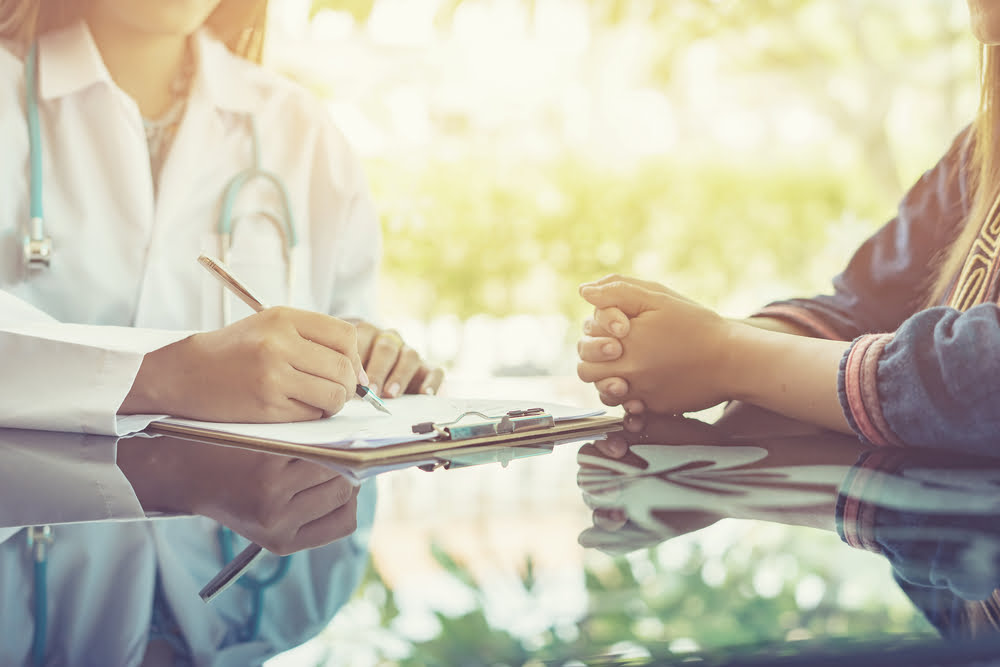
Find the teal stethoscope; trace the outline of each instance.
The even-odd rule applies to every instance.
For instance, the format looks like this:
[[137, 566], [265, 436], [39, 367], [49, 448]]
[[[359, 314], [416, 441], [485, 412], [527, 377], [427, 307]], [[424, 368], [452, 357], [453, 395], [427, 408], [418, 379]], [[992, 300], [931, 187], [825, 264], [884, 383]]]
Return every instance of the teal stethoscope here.
[[[261, 168], [259, 141], [254, 120], [252, 116], [248, 117], [253, 156], [252, 166], [238, 173], [229, 181], [221, 196], [221, 207], [216, 229], [220, 242], [220, 254], [224, 263], [230, 263], [234, 228], [237, 222], [247, 215], [234, 215], [238, 195], [249, 184], [258, 180], [278, 192], [279, 213], [261, 210], [254, 213], [270, 220], [281, 237], [286, 268], [286, 289], [289, 303], [293, 292], [294, 252], [298, 239], [286, 188], [275, 174]], [[43, 210], [43, 182], [41, 136], [38, 106], [38, 51], [36, 42], [30, 48], [25, 65], [26, 89], [26, 111], [29, 139], [30, 197], [30, 221], [23, 239], [23, 259], [25, 267], [31, 272], [49, 268], [55, 246], [45, 230]], [[32, 560], [34, 589], [32, 659], [36, 666], [44, 663], [47, 626], [47, 572], [48, 552], [53, 542], [53, 535], [50, 526], [35, 526], [27, 529], [27, 544]], [[274, 572], [266, 577], [243, 576], [237, 583], [252, 592], [253, 602], [251, 617], [241, 639], [247, 641], [257, 637], [261, 620], [264, 589], [276, 583], [288, 572], [290, 556], [282, 558]], [[233, 557], [232, 532], [222, 526], [218, 533], [221, 560], [225, 563]], [[228, 297], [223, 293], [223, 323], [231, 321]]]
[[[250, 215], [258, 215], [268, 220], [280, 235], [286, 271], [286, 304], [292, 301], [294, 274], [294, 251], [299, 242], [287, 190], [276, 174], [261, 168], [260, 149], [256, 125], [252, 116], [248, 116], [253, 158], [252, 166], [236, 174], [223, 190], [216, 230], [220, 244], [219, 253], [223, 263], [230, 265], [234, 230], [239, 220]], [[49, 268], [55, 247], [51, 238], [46, 232], [43, 211], [43, 180], [41, 134], [38, 107], [38, 61], [37, 43], [32, 45], [26, 60], [26, 110], [29, 140], [30, 196], [30, 217], [27, 231], [23, 238], [23, 261], [28, 271]], [[254, 182], [262, 182], [272, 188], [278, 195], [278, 212], [261, 209], [249, 214], [235, 215], [236, 201], [244, 188]], [[223, 324], [231, 322], [230, 303], [223, 287], [222, 291]]]

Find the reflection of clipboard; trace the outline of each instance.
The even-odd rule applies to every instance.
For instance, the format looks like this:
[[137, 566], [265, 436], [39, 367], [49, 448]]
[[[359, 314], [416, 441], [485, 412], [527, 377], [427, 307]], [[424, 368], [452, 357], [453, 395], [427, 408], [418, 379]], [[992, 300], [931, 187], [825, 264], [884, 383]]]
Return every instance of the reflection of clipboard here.
[[[435, 438], [373, 448], [344, 449], [296, 443], [231, 433], [220, 433], [200, 428], [166, 422], [154, 422], [145, 430], [151, 434], [168, 435], [196, 441], [237, 447], [326, 462], [353, 470], [362, 470], [376, 466], [416, 464], [436, 460], [458, 462], [458, 451], [470, 456], [477, 452], [507, 448], [558, 444], [562, 442], [585, 440], [623, 429], [621, 417], [597, 416], [556, 422], [542, 427], [514, 430], [454, 439], [440, 434]], [[450, 458], [439, 456], [447, 453]]]

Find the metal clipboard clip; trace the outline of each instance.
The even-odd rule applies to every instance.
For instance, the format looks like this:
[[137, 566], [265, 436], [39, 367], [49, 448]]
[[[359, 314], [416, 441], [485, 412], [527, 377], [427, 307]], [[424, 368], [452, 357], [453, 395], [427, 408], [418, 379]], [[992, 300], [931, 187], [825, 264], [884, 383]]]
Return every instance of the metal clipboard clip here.
[[[412, 431], [417, 434], [428, 434], [434, 432], [442, 439], [455, 441], [475, 438], [496, 436], [548, 428], [552, 428], [555, 424], [554, 418], [541, 407], [519, 410], [512, 410], [499, 417], [492, 417], [480, 412], [472, 411], [464, 413], [451, 422], [424, 422], [412, 425]], [[483, 421], [461, 423], [470, 415], [480, 417]]]

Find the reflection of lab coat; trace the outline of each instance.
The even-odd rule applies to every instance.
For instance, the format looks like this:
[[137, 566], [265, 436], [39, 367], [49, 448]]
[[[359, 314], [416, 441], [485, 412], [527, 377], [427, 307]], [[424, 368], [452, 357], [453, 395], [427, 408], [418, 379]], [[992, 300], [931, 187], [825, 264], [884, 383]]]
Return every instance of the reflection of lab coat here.
[[[48, 559], [48, 662], [59, 665], [133, 665], [141, 659], [147, 643], [156, 575], [162, 580], [165, 595], [198, 664], [243, 666], [254, 664], [281, 649], [300, 643], [320, 631], [354, 589], [366, 563], [366, 544], [374, 512], [374, 486], [364, 486], [359, 497], [358, 529], [353, 535], [328, 546], [293, 555], [289, 574], [265, 593], [259, 641], [239, 643], [237, 636], [246, 627], [251, 608], [250, 593], [236, 584], [207, 606], [196, 593], [220, 568], [215, 522], [202, 518], [173, 518], [157, 520], [63, 524], [53, 526], [53, 542]], [[5, 500], [0, 506], [0, 525], [11, 526], [21, 517], [7, 502], [8, 497], [38, 499], [43, 506], [31, 510], [54, 521], [76, 520], [82, 516], [72, 505], [73, 496], [87, 494], [88, 473], [114, 464], [83, 458], [66, 465], [78, 465], [83, 474], [57, 470], [64, 451], [111, 451], [115, 437], [0, 428], [0, 484]], [[28, 664], [34, 620], [31, 563], [23, 529], [0, 529], [0, 665]], [[276, 559], [268, 555], [253, 571], [265, 577], [276, 566]], [[33, 487], [40, 484], [49, 493], [41, 494]], [[238, 550], [246, 541], [236, 541]]]
[[[39, 87], [46, 230], [55, 244], [51, 268], [29, 277], [18, 260], [29, 207], [23, 52], [0, 43], [0, 142], [4, 147], [0, 178], [0, 427], [116, 434], [115, 412], [131, 385], [144, 353], [197, 331], [221, 326], [222, 287], [194, 260], [201, 251], [219, 252], [215, 232], [221, 194], [229, 179], [251, 164], [250, 112], [259, 128], [262, 165], [279, 176], [288, 190], [299, 238], [292, 305], [348, 316], [370, 316], [379, 248], [379, 230], [359, 165], [319, 104], [294, 86], [235, 57], [204, 33], [195, 40], [198, 66], [186, 112], [154, 194], [142, 121], [135, 103], [113, 84], [84, 24], [78, 24], [40, 41]], [[211, 521], [191, 519], [56, 527], [49, 598], [60, 602], [49, 614], [75, 613], [73, 624], [50, 626], [50, 645], [63, 644], [67, 655], [82, 660], [88, 646], [118, 645], [118, 637], [142, 639], [156, 564], [164, 581], [167, 598], [192, 616], [184, 629], [197, 654], [204, 657], [221, 641], [220, 614], [192, 606], [191, 598], [206, 574], [219, 565]], [[79, 435], [50, 436], [35, 454], [0, 447], [0, 526], [144, 518], [134, 492], [115, 465], [115, 438]], [[242, 194], [236, 208], [245, 215], [236, 225], [231, 267], [271, 304], [287, 302], [281, 237], [259, 211], [273, 208], [275, 193], [256, 185]], [[319, 576], [334, 598], [346, 596], [360, 565], [359, 545], [349, 540], [298, 557], [298, 564], [317, 563], [319, 570], [297, 567], [281, 585], [306, 587], [285, 597], [296, 601], [284, 622], [308, 626], [336, 605], [310, 606], [304, 599], [317, 594], [306, 579]], [[6, 640], [30, 632], [30, 616], [12, 628], [11, 602], [26, 615], [30, 578], [22, 536], [0, 529], [0, 591], [3, 613], [0, 664], [22, 660], [25, 647]], [[365, 492], [358, 520], [370, 515], [373, 496]], [[250, 313], [235, 301], [234, 318]], [[9, 480], [24, 481], [15, 495]], [[116, 619], [136, 626], [112, 628]]]

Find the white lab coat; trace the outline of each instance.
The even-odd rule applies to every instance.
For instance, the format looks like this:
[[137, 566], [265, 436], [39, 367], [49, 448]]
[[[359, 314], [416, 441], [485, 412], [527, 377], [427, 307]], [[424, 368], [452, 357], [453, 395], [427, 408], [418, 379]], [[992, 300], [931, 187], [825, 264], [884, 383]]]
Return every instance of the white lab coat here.
[[[57, 664], [133, 664], [141, 655], [156, 571], [199, 664], [251, 664], [316, 632], [348, 595], [363, 568], [365, 535], [373, 514], [373, 491], [362, 491], [356, 536], [300, 556], [279, 592], [268, 593], [262, 643], [219, 651], [247, 603], [240, 593], [227, 592], [208, 608], [195, 593], [219, 565], [214, 523], [199, 517], [146, 521], [132, 488], [115, 464], [118, 407], [131, 386], [143, 354], [197, 331], [221, 326], [222, 287], [195, 261], [201, 251], [219, 254], [216, 226], [222, 191], [231, 177], [251, 165], [250, 116], [258, 126], [263, 167], [277, 174], [287, 188], [299, 238], [292, 305], [347, 316], [371, 317], [380, 245], [379, 229], [359, 164], [319, 103], [298, 87], [232, 55], [206, 33], [195, 39], [197, 66], [187, 110], [162, 171], [155, 198], [141, 116], [135, 103], [113, 83], [84, 23], [40, 39], [39, 80], [45, 223], [54, 245], [51, 269], [27, 276], [20, 259], [21, 240], [29, 216], [28, 149], [24, 96], [24, 52], [0, 42], [0, 320], [0, 428], [61, 430], [64, 434], [3, 430], [0, 447], [0, 665], [25, 663], [31, 631], [29, 564], [20, 527], [44, 523], [123, 521], [56, 526], [49, 585], [50, 642]], [[282, 242], [273, 226], [255, 212], [272, 206], [274, 192], [257, 186], [242, 194], [236, 208], [247, 214], [235, 227], [232, 268], [271, 304], [286, 303]], [[233, 301], [234, 318], [250, 313], [243, 304]]]

